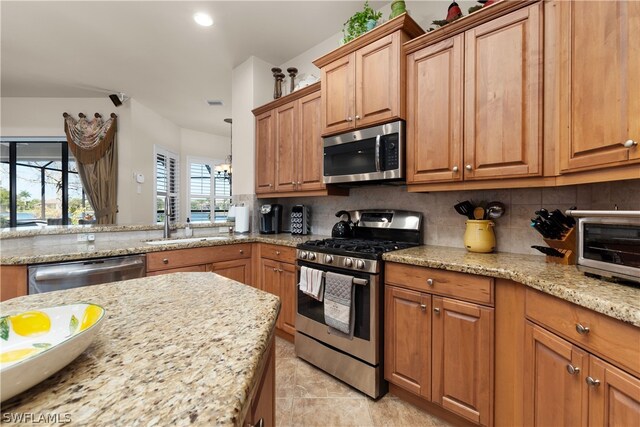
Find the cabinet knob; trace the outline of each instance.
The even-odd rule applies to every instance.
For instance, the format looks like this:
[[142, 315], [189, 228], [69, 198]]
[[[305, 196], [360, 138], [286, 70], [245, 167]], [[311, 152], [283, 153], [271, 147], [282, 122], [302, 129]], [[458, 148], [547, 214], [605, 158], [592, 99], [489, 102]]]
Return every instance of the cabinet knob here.
[[278, 269], [278, 272], [282, 273], [284, 270], [282, 269]]
[[577, 323], [576, 326], [576, 331], [580, 334], [585, 335], [589, 333], [590, 332], [590, 328], [579, 323]]
[[277, 268], [273, 268], [273, 271], [276, 272], [279, 270]]
[[280, 255], [280, 251], [276, 251], [276, 253], [275, 251], [276, 255]]
[[585, 380], [588, 385], [590, 386], [597, 387], [600, 385], [600, 381], [597, 379], [592, 378], [591, 376], [587, 376]]
[[297, 183], [294, 181], [292, 181], [291, 184], [294, 185]]
[[272, 187], [274, 185], [270, 183], [270, 184], [267, 185], [270, 187]]
[[434, 313], [439, 315], [440, 313], [440, 308], [436, 308], [438, 307], [434, 308]]
[[458, 166], [453, 166], [452, 171], [454, 172], [458, 172], [459, 170]]
[[472, 166], [469, 164], [468, 163], [465, 167], [466, 170], [470, 171], [472, 170]]
[[355, 117], [356, 120], [359, 120], [360, 118], [359, 114], [358, 116], [357, 114]]
[[427, 308], [425, 304], [421, 304], [420, 307], [422, 311], [426, 311], [426, 307]]
[[428, 281], [426, 281], [429, 286], [433, 286], [434, 282], [434, 280], [430, 278], [428, 279], [426, 280]]
[[630, 139], [621, 144], [626, 148], [631, 148], [638, 145], [638, 142]]
[[568, 373], [572, 375], [578, 374], [580, 372], [580, 368], [572, 365], [570, 364], [569, 363], [566, 367]]
[[300, 180], [299, 182], [298, 180], [297, 185], [300, 186], [301, 184]]
[[163, 264], [168, 264], [169, 260], [166, 258], [165, 258], [162, 260]]
[[350, 116], [346, 118], [347, 122], [349, 122], [353, 121], [352, 117]]
[[244, 254], [244, 250], [242, 249], [240, 249], [239, 252], [240, 254]]

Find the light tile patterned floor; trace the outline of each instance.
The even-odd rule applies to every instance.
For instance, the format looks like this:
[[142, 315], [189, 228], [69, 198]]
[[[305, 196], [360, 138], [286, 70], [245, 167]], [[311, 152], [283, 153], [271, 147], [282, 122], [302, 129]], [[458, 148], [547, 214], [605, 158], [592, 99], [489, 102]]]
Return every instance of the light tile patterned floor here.
[[376, 401], [300, 359], [296, 358], [293, 344], [277, 337], [276, 344], [276, 423], [277, 427], [292, 426], [320, 426], [325, 427], [354, 426], [443, 427], [449, 424], [389, 394]]

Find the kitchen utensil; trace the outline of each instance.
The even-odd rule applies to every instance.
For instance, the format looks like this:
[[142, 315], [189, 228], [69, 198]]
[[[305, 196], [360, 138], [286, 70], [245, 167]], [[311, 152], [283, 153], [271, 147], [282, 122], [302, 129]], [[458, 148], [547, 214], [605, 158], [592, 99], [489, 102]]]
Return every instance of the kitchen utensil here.
[[533, 248], [543, 253], [543, 254], [555, 257], [563, 258], [564, 254], [558, 250], [553, 248], [543, 246], [533, 245], [530, 247]]
[[332, 237], [347, 238], [352, 236], [352, 228], [353, 224], [351, 220], [351, 217], [349, 212], [343, 210], [336, 212], [336, 217], [340, 218], [344, 215], [347, 215], [347, 221], [342, 220], [335, 224], [332, 229]]
[[465, 216], [470, 220], [474, 219], [473, 212], [474, 208], [473, 203], [472, 205], [470, 201], [466, 200], [462, 202], [457, 203], [459, 204], [454, 205], [454, 209], [461, 215]]
[[495, 219], [499, 218], [505, 214], [506, 208], [503, 203], [497, 201], [493, 201], [486, 205], [486, 219]]
[[485, 210], [483, 207], [479, 206], [473, 210], [473, 215], [475, 220], [481, 220], [485, 219]]

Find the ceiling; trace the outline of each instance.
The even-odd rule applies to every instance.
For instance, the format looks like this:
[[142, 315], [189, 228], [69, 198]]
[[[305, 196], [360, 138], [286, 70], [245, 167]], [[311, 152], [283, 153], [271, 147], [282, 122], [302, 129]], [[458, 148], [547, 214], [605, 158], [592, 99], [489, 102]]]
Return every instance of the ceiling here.
[[[181, 127], [221, 135], [229, 135], [229, 125], [222, 120], [231, 116], [231, 70], [252, 55], [278, 66], [339, 32], [345, 20], [362, 7], [363, 1], [45, 1], [4, 1], [0, 2], [1, 28], [1, 93], [3, 97], [101, 97], [120, 90]], [[208, 12], [214, 18], [214, 26], [206, 28], [196, 25], [191, 17], [198, 11]], [[207, 99], [220, 99], [225, 104], [221, 107], [209, 107]], [[376, 10], [388, 2], [369, 2]]]

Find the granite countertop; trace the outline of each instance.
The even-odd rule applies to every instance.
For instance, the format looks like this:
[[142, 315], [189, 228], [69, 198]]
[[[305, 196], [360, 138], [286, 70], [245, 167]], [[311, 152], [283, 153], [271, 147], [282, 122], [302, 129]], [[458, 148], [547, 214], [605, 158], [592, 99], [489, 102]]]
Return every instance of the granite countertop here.
[[391, 252], [384, 255], [382, 259], [395, 262], [512, 280], [578, 305], [640, 327], [640, 287], [621, 285], [586, 276], [573, 265], [563, 265], [546, 263], [544, 257], [538, 256], [504, 253], [481, 254], [468, 252], [464, 249], [433, 246], [420, 246], [413, 248]]
[[69, 414], [72, 425], [218, 425], [241, 426], [250, 405], [250, 393], [258, 383], [259, 368], [274, 330], [280, 303], [277, 297], [211, 273], [177, 273], [17, 298], [0, 304], [2, 315], [43, 307], [79, 302], [93, 302], [106, 308], [107, 318], [95, 340], [84, 353], [60, 371], [41, 383], [2, 404], [2, 413]]
[[[227, 245], [231, 244], [259, 242], [285, 246], [294, 247], [298, 244], [311, 239], [320, 239], [328, 236], [308, 235], [293, 235], [284, 233], [272, 235], [250, 234], [227, 234], [214, 236], [217, 240], [211, 240], [191, 242], [180, 242], [163, 245], [151, 245], [138, 239], [122, 240], [104, 240], [98, 236], [94, 244], [81, 243], [58, 245], [26, 245], [8, 250], [3, 249], [0, 253], [0, 265], [38, 264], [42, 263], [70, 261], [84, 259], [146, 253], [170, 250]], [[203, 238], [208, 236], [193, 236]]]

